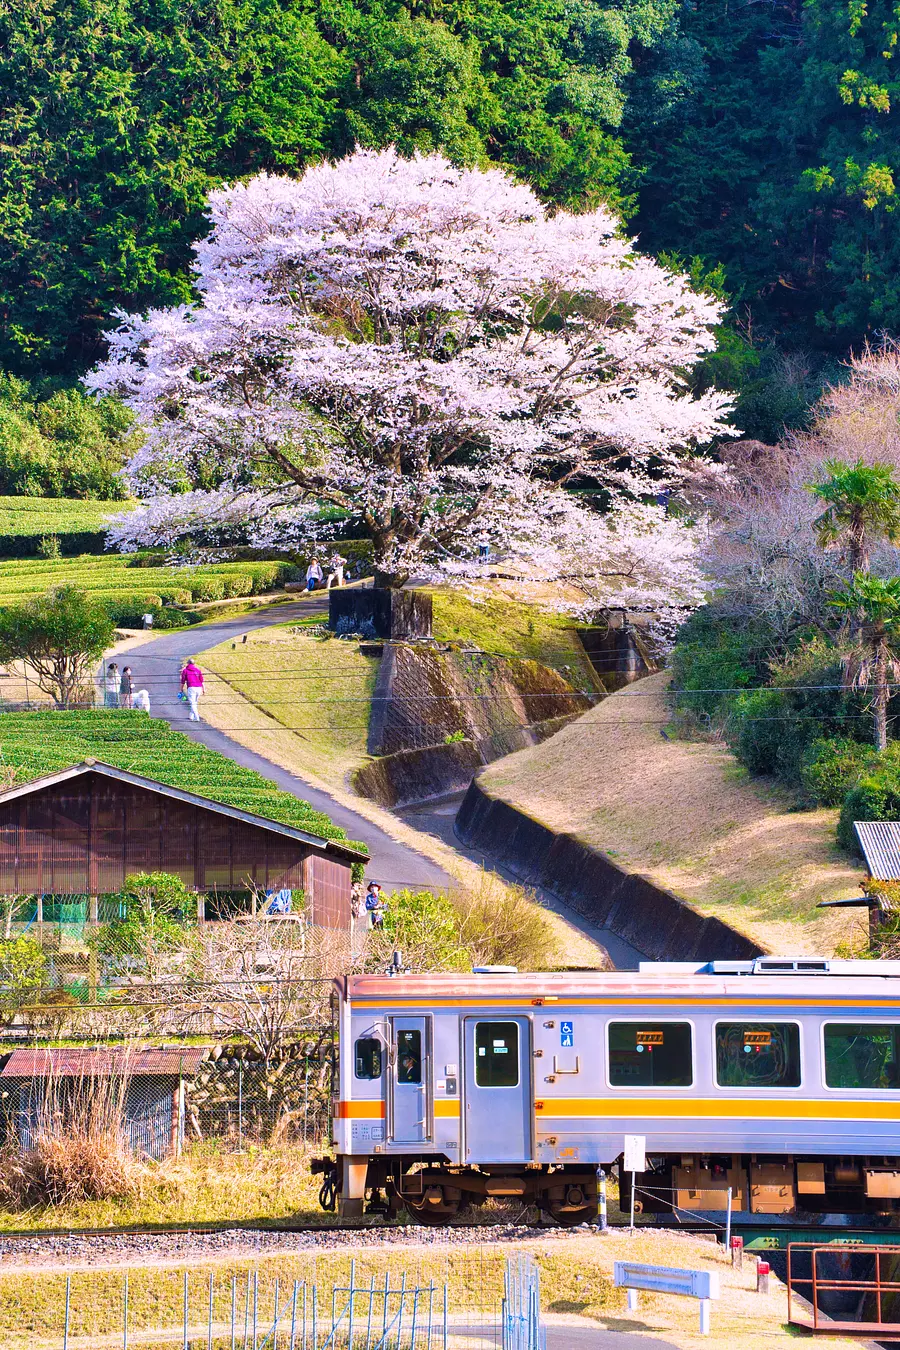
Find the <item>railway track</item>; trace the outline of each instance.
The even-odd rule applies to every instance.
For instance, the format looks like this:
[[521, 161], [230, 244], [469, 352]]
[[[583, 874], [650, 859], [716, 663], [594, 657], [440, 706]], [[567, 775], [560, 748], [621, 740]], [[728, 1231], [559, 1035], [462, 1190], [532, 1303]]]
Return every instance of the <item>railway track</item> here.
[[[170, 1239], [227, 1236], [233, 1240], [238, 1238], [276, 1240], [300, 1235], [320, 1239], [323, 1235], [338, 1239], [367, 1234], [376, 1240], [420, 1241], [426, 1244], [445, 1241], [512, 1241], [539, 1236], [564, 1237], [573, 1233], [600, 1232], [599, 1224], [585, 1224], [575, 1229], [522, 1221], [497, 1222], [474, 1225], [457, 1222], [441, 1226], [406, 1225], [376, 1218], [331, 1223], [244, 1221], [103, 1228], [52, 1228], [0, 1231], [0, 1259], [12, 1244], [123, 1242], [145, 1239]], [[808, 1225], [743, 1222], [736, 1217], [731, 1224], [731, 1234], [743, 1236], [745, 1251], [784, 1248], [788, 1242], [854, 1242], [859, 1244], [900, 1242], [900, 1227]], [[636, 1226], [637, 1230], [666, 1229], [686, 1234], [725, 1237], [725, 1223], [695, 1222], [673, 1223], [668, 1215], [655, 1219], [642, 1218]], [[612, 1231], [627, 1232], [629, 1224], [619, 1221], [607, 1225]]]

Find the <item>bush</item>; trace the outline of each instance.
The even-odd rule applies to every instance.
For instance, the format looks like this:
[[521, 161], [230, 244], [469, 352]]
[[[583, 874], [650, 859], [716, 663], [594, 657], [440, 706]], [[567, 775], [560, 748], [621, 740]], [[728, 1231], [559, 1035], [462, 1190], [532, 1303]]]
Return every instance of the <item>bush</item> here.
[[112, 1077], [47, 1080], [36, 1108], [36, 1118], [29, 1149], [23, 1150], [15, 1137], [0, 1151], [0, 1203], [12, 1210], [23, 1210], [38, 1206], [123, 1198], [140, 1193], [147, 1170], [130, 1149], [125, 1124], [126, 1078]]
[[842, 687], [842, 672], [833, 649], [819, 640], [812, 640], [773, 667], [771, 686], [737, 697], [725, 735], [738, 759], [753, 773], [774, 774], [792, 788], [803, 785], [803, 764], [813, 742], [826, 739], [859, 740], [862, 745], [869, 734], [870, 718], [865, 712], [864, 697], [857, 693], [848, 694]]
[[838, 843], [847, 850], [859, 854], [860, 849], [853, 826], [855, 821], [900, 821], [900, 772], [893, 763], [882, 764], [863, 776], [848, 792], [844, 799], [837, 830]]
[[696, 612], [681, 628], [670, 661], [673, 677], [672, 685], [675, 696], [675, 706], [680, 713], [695, 717], [712, 717], [730, 707], [734, 699], [733, 691], [751, 688], [761, 683], [768, 674], [766, 655], [768, 632], [752, 624], [737, 627], [735, 621], [718, 616], [713, 606]]
[[847, 738], [818, 738], [808, 746], [802, 757], [800, 771], [802, 786], [809, 797], [820, 804], [828, 806], [841, 806], [847, 792], [858, 780], [865, 766], [873, 757], [872, 749], [857, 741]]

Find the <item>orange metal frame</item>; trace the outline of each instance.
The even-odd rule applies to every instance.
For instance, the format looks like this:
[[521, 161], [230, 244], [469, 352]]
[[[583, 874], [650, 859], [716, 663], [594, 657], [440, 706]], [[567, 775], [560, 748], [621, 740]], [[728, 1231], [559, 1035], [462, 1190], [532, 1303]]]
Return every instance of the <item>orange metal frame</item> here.
[[[819, 1333], [853, 1335], [868, 1339], [877, 1336], [882, 1339], [900, 1340], [900, 1321], [883, 1321], [883, 1304], [886, 1295], [894, 1296], [900, 1307], [900, 1245], [879, 1245], [833, 1242], [828, 1244], [790, 1243], [787, 1248], [787, 1275], [788, 1323]], [[826, 1292], [857, 1293], [861, 1301], [867, 1295], [874, 1296], [877, 1321], [845, 1321], [833, 1319], [819, 1310], [819, 1295]], [[832, 1257], [843, 1254], [871, 1256], [875, 1260], [874, 1279], [837, 1279], [822, 1277], [819, 1272], [819, 1257], [824, 1253]], [[882, 1260], [889, 1257], [896, 1263], [898, 1278], [883, 1279]], [[810, 1261], [810, 1275], [797, 1275], [796, 1270], [797, 1258], [802, 1255]], [[809, 1304], [809, 1311], [794, 1311], [798, 1296]]]

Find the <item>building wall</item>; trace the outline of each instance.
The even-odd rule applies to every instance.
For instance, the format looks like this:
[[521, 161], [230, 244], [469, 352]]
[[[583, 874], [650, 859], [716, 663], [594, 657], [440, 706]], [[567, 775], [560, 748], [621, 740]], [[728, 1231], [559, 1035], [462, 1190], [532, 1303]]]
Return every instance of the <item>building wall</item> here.
[[321, 858], [302, 842], [136, 786], [90, 773], [70, 781], [43, 789], [0, 807], [0, 894], [105, 894], [120, 890], [126, 876], [141, 871], [165, 871], [179, 876], [187, 885], [200, 889], [241, 889], [248, 886], [305, 889], [314, 908], [320, 906], [329, 926], [349, 927], [350, 863]]

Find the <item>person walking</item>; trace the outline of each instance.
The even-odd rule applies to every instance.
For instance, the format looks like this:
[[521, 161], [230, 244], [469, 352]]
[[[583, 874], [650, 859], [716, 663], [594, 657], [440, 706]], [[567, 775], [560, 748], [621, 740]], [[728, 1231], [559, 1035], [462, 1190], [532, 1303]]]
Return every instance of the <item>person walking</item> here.
[[119, 687], [119, 707], [129, 709], [133, 708], [133, 688], [131, 667], [125, 666], [122, 671]]
[[344, 572], [345, 560], [337, 551], [329, 560], [329, 571], [327, 580], [326, 589], [330, 590], [333, 584], [339, 587], [344, 586]]
[[307, 569], [306, 576], [307, 589], [310, 593], [315, 590], [317, 584], [321, 584], [324, 579], [322, 569], [318, 561], [317, 557], [313, 557]]
[[201, 721], [198, 706], [199, 699], [204, 691], [204, 681], [202, 672], [196, 664], [193, 657], [189, 657], [181, 673], [181, 691], [186, 694], [190, 710], [189, 715], [191, 721]]
[[104, 703], [106, 707], [119, 707], [119, 673], [117, 663], [111, 662], [106, 666], [104, 693]]

